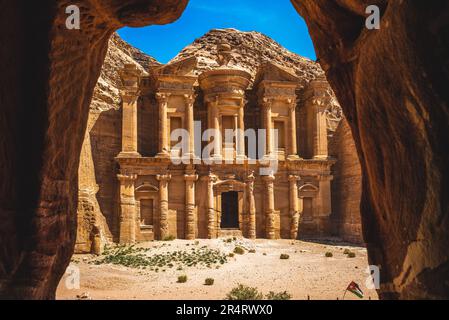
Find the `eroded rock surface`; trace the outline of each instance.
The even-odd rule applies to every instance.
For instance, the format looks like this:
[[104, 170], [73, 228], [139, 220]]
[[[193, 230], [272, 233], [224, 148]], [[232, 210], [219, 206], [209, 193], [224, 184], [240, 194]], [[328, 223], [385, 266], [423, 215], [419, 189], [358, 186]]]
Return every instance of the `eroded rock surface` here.
[[[123, 1], [93, 0], [73, 1], [3, 1], [0, 15], [0, 47], [9, 49], [0, 51], [2, 76], [0, 82], [1, 115], [0, 120], [1, 175], [0, 190], [0, 298], [43, 299], [54, 298], [56, 287], [70, 260], [75, 240], [79, 157], [86, 127], [90, 102], [106, 53], [108, 41], [115, 30], [125, 25], [138, 26], [169, 23], [179, 17], [187, 4], [187, 0], [144, 1], [139, 0]], [[78, 5], [81, 12], [81, 30], [69, 30], [65, 27], [66, 9], [70, 5]]]
[[[449, 3], [444, 1], [427, 2], [386, 0], [366, 1], [293, 0], [294, 5], [307, 22], [322, 66], [343, 108], [352, 130], [361, 162], [363, 175], [362, 217], [365, 237], [371, 263], [381, 266], [381, 298], [449, 298], [449, 253], [447, 249], [449, 245], [449, 139], [449, 115], [447, 82], [449, 78]], [[365, 8], [371, 4], [378, 4], [382, 13], [381, 29], [372, 31], [365, 28]]]

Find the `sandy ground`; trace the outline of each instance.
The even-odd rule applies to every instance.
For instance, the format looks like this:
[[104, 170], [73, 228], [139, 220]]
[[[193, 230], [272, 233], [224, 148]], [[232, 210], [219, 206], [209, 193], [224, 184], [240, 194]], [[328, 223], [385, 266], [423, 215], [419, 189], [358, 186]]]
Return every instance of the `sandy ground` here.
[[[207, 246], [212, 249], [218, 249], [222, 252], [228, 254], [239, 244], [249, 249], [256, 249], [255, 253], [247, 252], [243, 255], [236, 255], [218, 269], [203, 267], [184, 267], [181, 272], [174, 268], [162, 268], [166, 271], [143, 270], [108, 264], [94, 265], [89, 263], [94, 257], [90, 255], [75, 255], [70, 266], [79, 268], [80, 289], [67, 289], [68, 278], [67, 273], [62, 279], [57, 291], [57, 299], [74, 299], [85, 293], [92, 299], [163, 299], [190, 300], [225, 299], [227, 293], [239, 283], [255, 287], [265, 294], [271, 291], [279, 292], [287, 290], [295, 300], [308, 299], [342, 299], [344, 291], [350, 282], [354, 281], [360, 285], [365, 295], [364, 299], [377, 299], [377, 292], [366, 288], [367, 253], [365, 248], [336, 243], [319, 243], [285, 240], [238, 240], [228, 244], [221, 239], [214, 240], [198, 240], [199, 244], [192, 241], [177, 240], [169, 242], [149, 242], [138, 246], [150, 248], [149, 255], [177, 250], [190, 250], [194, 246]], [[349, 258], [342, 252], [347, 248], [356, 254], [356, 258]], [[178, 275], [188, 275], [187, 283], [177, 283]], [[212, 278], [216, 281], [213, 286], [204, 286], [205, 278]], [[348, 292], [344, 300], [358, 300], [360, 299]], [[287, 254], [291, 257], [287, 260], [280, 260], [280, 254]], [[333, 257], [325, 258], [325, 252], [333, 252]]]

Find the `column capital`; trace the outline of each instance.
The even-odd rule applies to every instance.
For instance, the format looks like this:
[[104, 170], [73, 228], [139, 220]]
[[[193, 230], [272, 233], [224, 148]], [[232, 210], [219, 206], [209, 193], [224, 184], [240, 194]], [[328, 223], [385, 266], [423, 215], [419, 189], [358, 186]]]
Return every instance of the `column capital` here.
[[293, 111], [296, 109], [297, 103], [297, 99], [295, 98], [287, 98], [286, 101], [290, 110]]
[[162, 175], [157, 175], [156, 178], [158, 181], [164, 181], [162, 182], [170, 181], [171, 179], [171, 175], [169, 174], [160, 174]]
[[272, 106], [273, 100], [274, 102], [274, 98], [268, 97], [263, 97], [261, 100], [262, 106], [267, 109], [271, 108]]
[[132, 182], [136, 180], [137, 178], [137, 174], [117, 174], [117, 179], [121, 182]]
[[194, 174], [185, 174], [184, 177], [185, 181], [192, 181], [194, 182], [198, 180], [198, 175]]
[[169, 98], [171, 95], [171, 93], [165, 92], [157, 92], [155, 96], [159, 103], [167, 103]]
[[209, 176], [204, 176], [200, 178], [205, 181], [214, 183], [218, 181], [218, 177], [217, 177], [214, 175], [207, 175]]
[[255, 181], [254, 171], [253, 171], [246, 177], [245, 182], [247, 182], [251, 183]]
[[196, 95], [193, 93], [189, 94], [184, 94], [183, 97], [185, 102], [188, 107], [193, 107], [194, 103], [196, 99]]
[[242, 97], [240, 101], [240, 107], [244, 108], [243, 107], [248, 103], [248, 100], [244, 97]]
[[288, 176], [288, 180], [291, 182], [297, 182], [301, 180], [301, 177], [299, 175], [295, 175], [293, 174]]
[[275, 176], [271, 174], [272, 175], [263, 176], [262, 179], [264, 181], [267, 183], [271, 183], [275, 181]]
[[205, 100], [206, 104], [214, 106], [218, 105], [219, 99], [219, 98], [218, 94], [214, 94], [216, 95], [207, 95], [205, 98]]

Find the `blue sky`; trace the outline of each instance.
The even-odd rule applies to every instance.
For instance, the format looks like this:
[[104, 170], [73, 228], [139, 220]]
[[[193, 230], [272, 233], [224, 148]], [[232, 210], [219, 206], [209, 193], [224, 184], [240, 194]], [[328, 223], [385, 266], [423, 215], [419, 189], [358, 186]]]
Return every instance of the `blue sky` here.
[[257, 31], [267, 35], [291, 51], [314, 60], [316, 59], [315, 52], [305, 22], [296, 12], [289, 0], [190, 0], [188, 6], [180, 19], [173, 23], [168, 25], [139, 28], [124, 28], [119, 31], [120, 36], [126, 41], [163, 63], [167, 63], [171, 59], [186, 46], [212, 29], [219, 28], [233, 28], [243, 31]]

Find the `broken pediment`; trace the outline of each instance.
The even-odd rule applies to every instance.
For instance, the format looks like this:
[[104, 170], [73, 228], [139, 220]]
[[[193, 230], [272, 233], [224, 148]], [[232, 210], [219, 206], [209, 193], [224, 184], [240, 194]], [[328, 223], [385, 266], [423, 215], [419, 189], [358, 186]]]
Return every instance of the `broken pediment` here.
[[165, 65], [159, 66], [153, 69], [153, 73], [157, 76], [163, 75], [186, 76], [194, 76], [194, 71], [197, 66], [197, 58], [193, 56], [188, 58], [176, 61], [170, 63]]
[[294, 70], [281, 66], [276, 63], [268, 61], [264, 61], [261, 65], [256, 75], [255, 85], [263, 81], [289, 82], [298, 83], [300, 79], [295, 75]]

